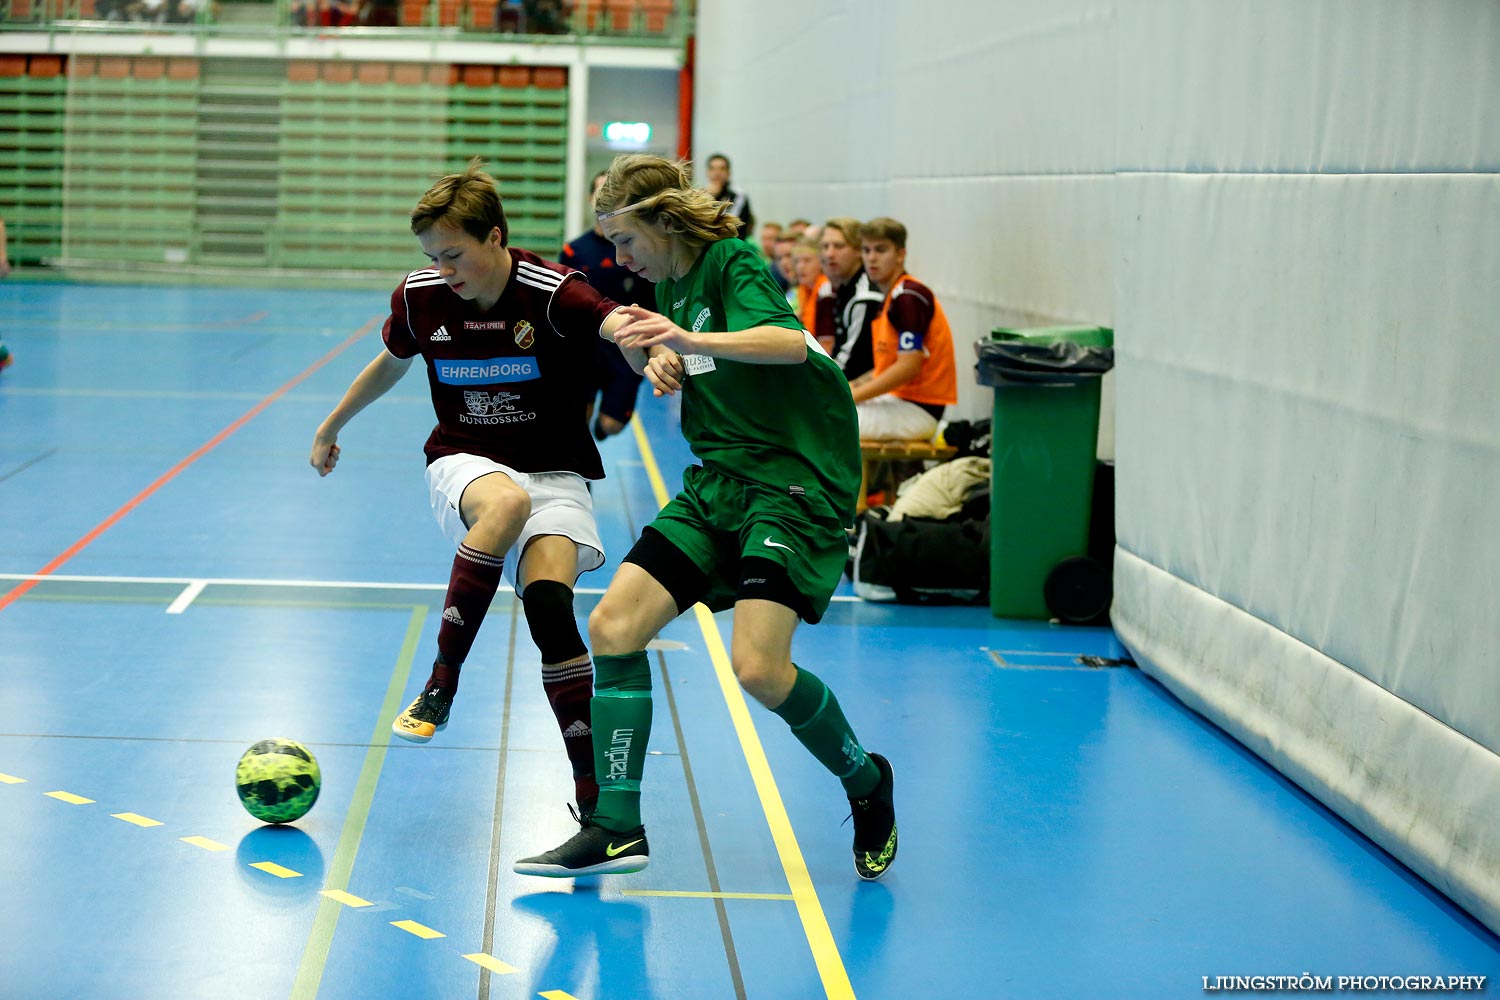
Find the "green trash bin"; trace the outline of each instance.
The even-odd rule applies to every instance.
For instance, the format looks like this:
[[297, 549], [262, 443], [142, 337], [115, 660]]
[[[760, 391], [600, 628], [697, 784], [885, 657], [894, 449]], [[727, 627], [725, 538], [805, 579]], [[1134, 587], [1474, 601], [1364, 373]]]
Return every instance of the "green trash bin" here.
[[1101, 376], [1112, 363], [1113, 332], [1110, 328], [1070, 326], [1021, 329], [995, 328], [990, 341], [1017, 341], [1044, 346], [1066, 341], [1087, 348], [1110, 348], [1107, 361], [1099, 362], [1106, 352], [1072, 352], [1093, 355], [1090, 372], [1068, 372], [1069, 361], [1057, 361], [1059, 374], [1050, 377], [1044, 370], [995, 383], [985, 382], [984, 348], [981, 344], [981, 383], [993, 385], [990, 604], [994, 617], [1044, 620], [1052, 617], [1044, 596], [1044, 582], [1062, 560], [1087, 554], [1099, 422]]

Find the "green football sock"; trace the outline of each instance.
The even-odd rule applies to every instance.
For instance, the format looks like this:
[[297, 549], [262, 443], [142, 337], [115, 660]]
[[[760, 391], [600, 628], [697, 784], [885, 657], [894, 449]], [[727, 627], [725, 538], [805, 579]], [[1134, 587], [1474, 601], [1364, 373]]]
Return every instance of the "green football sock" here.
[[641, 825], [640, 788], [652, 720], [651, 679], [647, 653], [643, 650], [623, 655], [598, 655], [594, 656], [595, 692], [591, 704], [595, 772], [600, 791], [594, 822], [608, 830], [621, 834]]
[[877, 786], [881, 779], [879, 770], [860, 744], [831, 690], [811, 672], [794, 664], [797, 674], [793, 687], [785, 701], [773, 711], [785, 720], [798, 740], [832, 773], [840, 779], [849, 797], [864, 797]]

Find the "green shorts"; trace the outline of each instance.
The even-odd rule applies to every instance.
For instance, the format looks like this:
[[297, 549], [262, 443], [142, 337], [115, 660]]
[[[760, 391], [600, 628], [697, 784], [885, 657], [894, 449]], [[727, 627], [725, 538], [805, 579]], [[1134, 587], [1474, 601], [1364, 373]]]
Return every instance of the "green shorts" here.
[[794, 589], [806, 599], [810, 610], [798, 611], [805, 620], [814, 624], [822, 617], [844, 573], [848, 557], [848, 537], [839, 521], [813, 512], [805, 499], [725, 475], [695, 465], [685, 471], [683, 489], [649, 525], [685, 554], [708, 577], [709, 589], [701, 601], [714, 612], [732, 608], [740, 586], [739, 563], [748, 556], [769, 559], [783, 566]]

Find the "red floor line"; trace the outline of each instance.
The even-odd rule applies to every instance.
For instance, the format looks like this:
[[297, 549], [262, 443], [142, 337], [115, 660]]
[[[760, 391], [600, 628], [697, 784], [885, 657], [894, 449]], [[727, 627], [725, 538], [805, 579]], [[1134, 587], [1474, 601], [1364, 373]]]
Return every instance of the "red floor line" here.
[[174, 478], [242, 427], [286, 393], [305, 380], [368, 333], [378, 320], [373, 318], [344, 341], [300, 373], [274, 391], [208, 441], [196, 449], [63, 551], [28, 579], [0, 597], [0, 612], [16, 601], [39, 583], [40, 579], [53, 573]]
[[262, 310], [245, 317], [221, 321], [206, 325], [213, 328], [226, 327], [233, 327], [253, 324], [269, 316], [269, 311]]

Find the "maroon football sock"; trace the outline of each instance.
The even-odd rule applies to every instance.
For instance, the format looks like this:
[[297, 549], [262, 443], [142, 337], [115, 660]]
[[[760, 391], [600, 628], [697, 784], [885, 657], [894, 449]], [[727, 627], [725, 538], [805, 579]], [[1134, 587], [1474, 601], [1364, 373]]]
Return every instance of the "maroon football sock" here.
[[543, 665], [542, 672], [544, 690], [557, 722], [574, 775], [576, 796], [579, 802], [598, 799], [598, 787], [595, 780], [590, 705], [592, 694], [593, 669], [590, 659], [586, 655], [562, 664]]
[[461, 543], [454, 559], [437, 641], [439, 656], [429, 683], [445, 687], [451, 692], [456, 689], [459, 670], [469, 653], [502, 577], [505, 557], [491, 555]]

